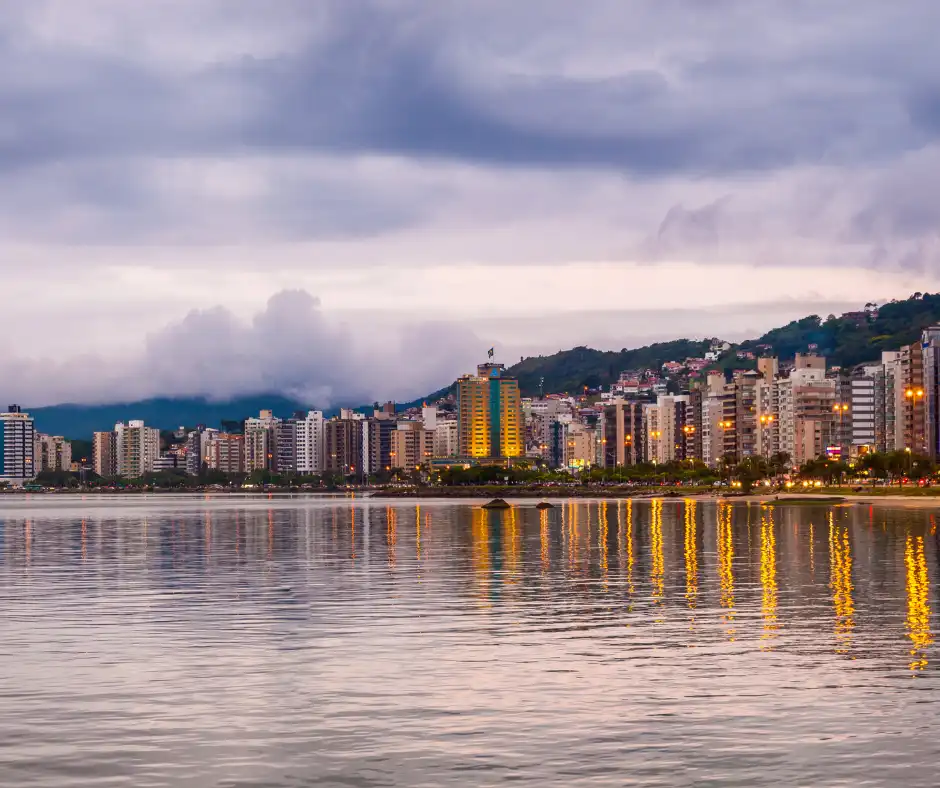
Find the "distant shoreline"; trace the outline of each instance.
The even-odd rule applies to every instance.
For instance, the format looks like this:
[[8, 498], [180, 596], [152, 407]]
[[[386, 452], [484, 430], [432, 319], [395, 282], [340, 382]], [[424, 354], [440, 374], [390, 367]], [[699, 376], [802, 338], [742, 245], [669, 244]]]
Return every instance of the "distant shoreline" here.
[[754, 504], [763, 505], [784, 504], [873, 506], [918, 509], [940, 509], [940, 488], [925, 494], [909, 495], [892, 491], [879, 494], [839, 490], [812, 492], [773, 492], [745, 494], [729, 494], [710, 489], [652, 488], [629, 489], [565, 488], [538, 489], [508, 486], [488, 487], [406, 488], [390, 489], [306, 490], [279, 488], [249, 490], [239, 489], [191, 489], [63, 490], [28, 491], [8, 489], [0, 492], [0, 502], [5, 497], [19, 499], [98, 496], [111, 497], [172, 496], [233, 498], [282, 497], [316, 497], [334, 499], [397, 501], [445, 500], [454, 499], [485, 502], [498, 497], [512, 501], [567, 500], [630, 500], [647, 501], [661, 499]]

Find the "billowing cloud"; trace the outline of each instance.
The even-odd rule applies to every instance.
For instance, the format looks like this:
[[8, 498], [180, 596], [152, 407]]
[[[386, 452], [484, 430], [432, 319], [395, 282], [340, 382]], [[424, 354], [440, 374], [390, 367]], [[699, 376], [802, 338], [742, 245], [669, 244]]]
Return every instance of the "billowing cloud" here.
[[198, 310], [148, 336], [140, 351], [120, 356], [85, 355], [62, 362], [9, 356], [0, 361], [3, 394], [9, 402], [25, 402], [35, 406], [65, 402], [94, 403], [131, 401], [154, 396], [203, 396], [217, 401], [257, 393], [278, 393], [321, 408], [368, 403], [389, 397], [403, 401], [424, 395], [451, 382], [482, 358], [484, 341], [460, 326], [444, 321], [417, 322], [376, 332], [372, 326], [352, 326], [323, 313], [316, 298], [301, 290], [286, 290], [276, 294], [250, 321], [239, 319], [223, 306]]
[[[244, 355], [251, 342], [323, 334], [333, 348], [381, 338], [412, 365], [388, 364], [385, 385], [398, 391], [418, 369], [439, 380], [452, 374], [444, 336], [467, 342], [482, 326], [542, 325], [574, 346], [601, 336], [616, 348], [638, 334], [558, 316], [631, 309], [717, 310], [747, 301], [783, 302], [877, 300], [940, 287], [940, 142], [940, 54], [934, 42], [940, 7], [934, 0], [832, 0], [755, 5], [751, 0], [589, 0], [588, 5], [559, 0], [452, 0], [322, 0], [171, 0], [157, 4], [104, 0], [32, 0], [0, 11], [0, 263], [9, 304], [0, 315], [0, 331], [15, 339], [18, 369], [65, 370], [101, 358], [97, 379], [134, 389], [113, 367], [115, 359], [151, 354], [164, 389], [225, 391], [260, 385], [327, 395], [368, 393], [368, 381], [337, 356], [291, 367], [279, 354], [295, 357], [299, 348], [273, 342], [267, 354]], [[37, 392], [74, 399], [99, 383], [36, 372]], [[538, 340], [510, 334], [489, 339], [524, 352], [543, 349]], [[267, 298], [286, 290], [317, 292], [325, 309], [283, 293], [251, 323]], [[169, 349], [185, 335], [191, 353], [174, 363]], [[414, 329], [439, 320], [454, 333]], [[359, 310], [349, 327], [340, 326], [350, 308]], [[697, 334], [692, 320], [673, 333]]]

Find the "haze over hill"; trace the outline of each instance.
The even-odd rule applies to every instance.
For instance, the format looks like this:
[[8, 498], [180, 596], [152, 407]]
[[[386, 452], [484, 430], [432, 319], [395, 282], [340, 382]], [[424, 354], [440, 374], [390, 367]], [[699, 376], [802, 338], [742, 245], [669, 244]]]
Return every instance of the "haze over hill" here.
[[[839, 317], [811, 315], [734, 346], [789, 358], [813, 345], [834, 364], [851, 365], [878, 359], [881, 352], [915, 341], [925, 327], [940, 322], [940, 294], [917, 294], [907, 299], [849, 313]], [[118, 421], [136, 417], [162, 429], [203, 424], [213, 426], [224, 420], [238, 420], [257, 413], [261, 408], [272, 408], [278, 416], [289, 416], [293, 411], [314, 408], [328, 410], [339, 406], [360, 407], [366, 404], [361, 397], [337, 403], [318, 401], [316, 397], [289, 397], [261, 392], [217, 401], [203, 397], [160, 398], [92, 406], [69, 404], [29, 409], [36, 419], [39, 431], [77, 438], [86, 437], [96, 430], [110, 429]], [[533, 396], [543, 392], [581, 391], [585, 386], [594, 388], [612, 383], [624, 369], [658, 367], [666, 362], [704, 355], [708, 341], [680, 339], [617, 352], [578, 347], [550, 355], [529, 357], [510, 367], [508, 373], [518, 377], [524, 395]], [[453, 381], [439, 381], [446, 390]], [[249, 358], [238, 363], [251, 363]]]

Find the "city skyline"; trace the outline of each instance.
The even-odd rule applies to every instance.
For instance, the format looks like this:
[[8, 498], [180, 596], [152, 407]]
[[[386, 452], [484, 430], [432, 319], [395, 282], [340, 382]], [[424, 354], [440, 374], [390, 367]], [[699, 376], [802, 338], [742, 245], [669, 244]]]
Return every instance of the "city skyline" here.
[[[402, 472], [417, 482], [441, 483], [442, 474], [475, 470], [485, 473], [535, 472], [534, 481], [544, 468], [585, 484], [598, 480], [592, 473], [644, 468], [671, 474], [673, 483], [736, 473], [741, 485], [790, 472], [813, 474], [837, 466], [841, 473], [922, 478], [931, 475], [940, 456], [940, 324], [926, 327], [915, 341], [881, 349], [879, 361], [832, 366], [813, 343], [783, 361], [771, 351], [759, 354], [718, 339], [684, 346], [699, 353], [649, 366], [622, 368], [613, 382], [578, 392], [540, 390], [538, 397], [522, 397], [520, 381], [487, 351], [488, 361], [457, 379], [455, 387], [419, 405], [375, 404], [372, 409], [343, 409], [328, 419], [322, 411], [300, 410], [285, 418], [266, 408], [251, 417], [222, 421], [218, 428], [204, 423], [163, 430], [136, 419], [116, 423], [113, 429], [95, 430], [85, 456], [73, 455], [73, 441], [36, 430], [34, 418], [15, 404], [0, 414], [0, 484], [32, 488], [36, 479], [72, 487], [83, 484], [90, 469], [105, 485], [117, 478], [142, 482], [160, 471], [171, 473], [160, 481], [174, 485], [242, 485], [248, 477], [260, 483], [318, 486], [352, 482], [386, 484]], [[897, 303], [880, 309], [871, 304], [852, 316], [856, 331], [901, 308]]]
[[0, 201], [0, 254], [6, 297], [0, 327], [17, 342], [0, 363], [0, 376], [15, 383], [7, 398], [32, 405], [154, 396], [229, 395], [265, 388], [345, 401], [370, 399], [381, 383], [388, 395], [405, 400], [473, 365], [480, 347], [498, 346], [505, 360], [577, 345], [618, 348], [681, 335], [740, 337], [812, 312], [828, 314], [940, 287], [935, 227], [937, 54], [930, 35], [940, 16], [932, 2], [783, 4], [759, 10], [744, 2], [649, 1], [630, 5], [597, 0], [586, 8], [552, 0], [521, 0], [508, 12], [498, 4], [288, 0], [271, 9], [240, 0], [192, 0], [155, 9], [113, 0], [42, 0], [6, 9], [0, 19], [1, 97], [7, 110], [0, 134], [0, 161], [8, 187]]

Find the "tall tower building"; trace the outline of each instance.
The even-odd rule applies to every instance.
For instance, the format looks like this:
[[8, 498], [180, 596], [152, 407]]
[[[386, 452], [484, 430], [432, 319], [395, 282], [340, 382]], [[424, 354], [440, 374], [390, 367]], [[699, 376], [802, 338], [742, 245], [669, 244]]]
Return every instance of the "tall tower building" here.
[[20, 486], [35, 478], [37, 472], [35, 467], [34, 454], [35, 433], [33, 419], [27, 414], [21, 412], [19, 405], [10, 405], [6, 413], [0, 413], [0, 482], [5, 482], [13, 486]]
[[115, 426], [116, 474], [126, 478], [138, 478], [154, 471], [155, 463], [160, 453], [160, 434], [157, 428], [146, 427], [142, 420], [131, 420], [126, 424], [120, 423]]
[[909, 449], [913, 452], [924, 454], [928, 452], [928, 443], [926, 427], [927, 404], [926, 399], [927, 395], [924, 379], [924, 365], [925, 355], [920, 341], [900, 348], [900, 365], [902, 389], [901, 426], [901, 433], [903, 437], [903, 446], [897, 448]]
[[112, 431], [105, 432], [95, 432], [93, 438], [93, 467], [96, 474], [103, 478], [117, 476], [117, 459], [116, 432]]
[[924, 331], [922, 336], [923, 380], [925, 395], [926, 444], [927, 452], [932, 459], [936, 460], [940, 454], [940, 326], [932, 326]]
[[458, 381], [458, 411], [460, 454], [465, 457], [485, 459], [522, 457], [524, 451], [522, 410], [518, 381], [504, 376], [504, 365], [490, 363], [478, 366], [476, 375], [464, 375]]
[[297, 472], [304, 475], [319, 474], [325, 469], [324, 460], [324, 417], [322, 411], [309, 411], [303, 419], [298, 418], [295, 425], [296, 445], [296, 456], [295, 460]]
[[342, 409], [339, 417], [325, 422], [325, 470], [345, 476], [363, 474], [363, 445], [364, 419], [361, 415]]
[[61, 436], [52, 436], [39, 433], [34, 433], [34, 456], [33, 463], [36, 473], [47, 471], [69, 472], [72, 461], [71, 444]]
[[646, 458], [646, 448], [645, 425], [643, 410], [644, 404], [638, 401], [615, 399], [602, 407], [598, 424], [598, 448], [599, 466], [609, 468], [634, 465], [644, 462]]

